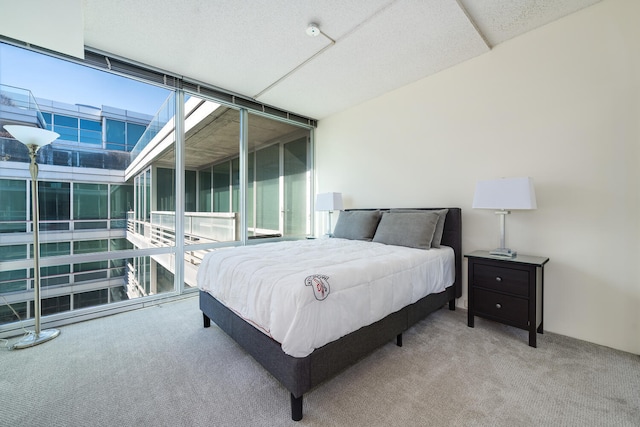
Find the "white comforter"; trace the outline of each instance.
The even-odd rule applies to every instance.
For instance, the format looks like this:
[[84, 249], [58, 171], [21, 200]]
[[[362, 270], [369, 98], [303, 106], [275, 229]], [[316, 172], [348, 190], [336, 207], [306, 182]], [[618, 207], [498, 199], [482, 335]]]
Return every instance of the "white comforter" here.
[[206, 255], [197, 273], [198, 288], [208, 292], [243, 318], [279, 342], [284, 352], [294, 357], [304, 357], [314, 350], [351, 332], [375, 322], [431, 293], [439, 293], [454, 282], [454, 252], [448, 247], [426, 250], [337, 238], [291, 241], [216, 250]]

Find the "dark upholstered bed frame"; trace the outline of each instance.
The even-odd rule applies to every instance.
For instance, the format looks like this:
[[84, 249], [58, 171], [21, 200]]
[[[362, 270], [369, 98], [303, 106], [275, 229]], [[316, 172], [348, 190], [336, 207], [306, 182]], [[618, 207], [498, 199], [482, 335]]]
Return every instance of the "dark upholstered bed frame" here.
[[455, 299], [462, 296], [461, 208], [448, 208], [442, 240], [442, 244], [453, 248], [455, 253], [455, 283], [441, 293], [429, 295], [418, 301], [370, 325], [366, 326], [324, 346], [315, 350], [309, 355], [303, 358], [295, 358], [283, 352], [280, 344], [242, 319], [208, 293], [200, 291], [200, 308], [203, 313], [204, 327], [209, 327], [212, 320], [290, 391], [292, 420], [298, 421], [302, 419], [303, 394], [324, 381], [332, 377], [379, 347], [396, 338], [398, 347], [402, 345], [402, 333], [429, 314], [449, 303], [449, 310], [455, 310]]

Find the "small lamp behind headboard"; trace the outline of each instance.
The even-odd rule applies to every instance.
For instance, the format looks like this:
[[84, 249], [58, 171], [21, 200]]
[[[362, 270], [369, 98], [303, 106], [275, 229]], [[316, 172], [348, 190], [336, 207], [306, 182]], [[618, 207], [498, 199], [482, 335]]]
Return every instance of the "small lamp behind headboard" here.
[[317, 194], [316, 198], [315, 209], [318, 211], [327, 211], [329, 216], [328, 219], [328, 228], [326, 234], [327, 235], [332, 237], [331, 215], [334, 210], [343, 210], [342, 194], [337, 192], [330, 192], [324, 193]]

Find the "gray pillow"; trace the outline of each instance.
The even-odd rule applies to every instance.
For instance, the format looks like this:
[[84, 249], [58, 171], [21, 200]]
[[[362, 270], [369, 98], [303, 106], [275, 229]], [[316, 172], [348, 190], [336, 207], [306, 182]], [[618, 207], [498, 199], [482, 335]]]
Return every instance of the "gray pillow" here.
[[439, 216], [438, 222], [436, 226], [431, 244], [431, 247], [436, 248], [440, 248], [444, 227], [445, 220], [449, 209], [434, 209], [428, 210], [406, 209], [392, 209], [391, 212], [398, 213], [405, 213], [426, 212], [430, 212], [437, 213]]
[[373, 211], [341, 211], [334, 229], [333, 237], [357, 240], [371, 241], [375, 233], [377, 227], [380, 220], [381, 212], [377, 210]]
[[432, 211], [438, 213], [439, 217], [434, 234], [431, 246], [434, 248], [440, 248], [443, 234], [445, 221], [449, 209], [442, 209]]
[[421, 249], [430, 249], [436, 225], [440, 216], [432, 211], [417, 211], [415, 212], [385, 212], [382, 217], [379, 224], [372, 242], [411, 247]]

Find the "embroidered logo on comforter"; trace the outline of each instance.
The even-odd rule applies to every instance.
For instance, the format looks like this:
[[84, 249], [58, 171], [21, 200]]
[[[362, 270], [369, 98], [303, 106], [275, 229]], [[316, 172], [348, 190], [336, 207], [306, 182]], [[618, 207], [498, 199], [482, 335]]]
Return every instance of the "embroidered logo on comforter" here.
[[329, 280], [329, 276], [316, 274], [309, 276], [305, 279], [305, 286], [311, 286], [313, 290], [315, 298], [320, 301], [326, 299], [330, 292]]

